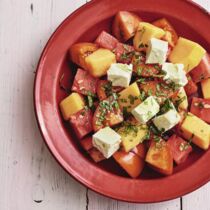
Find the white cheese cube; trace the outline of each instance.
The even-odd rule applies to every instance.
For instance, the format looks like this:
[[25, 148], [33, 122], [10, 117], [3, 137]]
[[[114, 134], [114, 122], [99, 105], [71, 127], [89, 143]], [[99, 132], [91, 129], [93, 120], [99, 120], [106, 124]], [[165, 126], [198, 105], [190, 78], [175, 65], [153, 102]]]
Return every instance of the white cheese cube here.
[[179, 114], [178, 113], [175, 109], [176, 108], [172, 109], [171, 109], [165, 113], [161, 115], [154, 118], [153, 121], [153, 122], [158, 129], [160, 131], [164, 132], [170, 129], [179, 123], [180, 119], [181, 119]]
[[136, 120], [143, 124], [145, 124], [147, 122], [159, 112], [160, 108], [160, 107], [155, 98], [156, 97], [150, 96], [149, 97], [136, 107], [132, 110], [132, 113]]
[[149, 41], [146, 57], [146, 64], [161, 64], [161, 65], [166, 61], [168, 50], [168, 42], [164, 41], [154, 38], [153, 38]]
[[111, 81], [113, 86], [115, 86], [128, 87], [130, 83], [131, 79], [133, 66], [132, 64], [128, 65], [127, 64], [115, 63], [117, 64], [112, 64], [107, 72], [107, 76], [109, 81]]
[[119, 149], [121, 141], [121, 137], [119, 134], [109, 127], [105, 127], [97, 132], [93, 135], [93, 146], [99, 150], [104, 156], [104, 157], [108, 159], [110, 157]]
[[183, 64], [179, 64], [167, 63], [167, 62], [162, 65], [162, 69], [166, 74], [163, 79], [170, 82], [171, 81], [178, 85], [183, 86], [185, 86], [188, 82], [188, 78], [187, 80], [185, 69], [184, 71], [184, 66]]

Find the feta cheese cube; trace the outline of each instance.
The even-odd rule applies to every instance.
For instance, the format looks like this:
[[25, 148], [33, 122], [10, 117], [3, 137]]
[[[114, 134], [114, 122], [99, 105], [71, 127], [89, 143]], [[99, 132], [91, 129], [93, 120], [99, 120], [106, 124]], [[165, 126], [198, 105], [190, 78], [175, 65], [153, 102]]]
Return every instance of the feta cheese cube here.
[[188, 82], [188, 80], [186, 76], [186, 74], [184, 70], [184, 66], [183, 64], [179, 64], [167, 63], [167, 62], [162, 65], [162, 69], [166, 74], [164, 78], [163, 79], [167, 81], [171, 81], [181, 86], [185, 86]]
[[117, 64], [112, 64], [108, 71], [107, 72], [108, 80], [111, 81], [113, 86], [115, 86], [128, 87], [130, 83], [131, 79], [133, 66], [132, 64], [128, 65], [127, 64], [115, 63]]
[[141, 123], [144, 124], [147, 122], [159, 112], [160, 108], [160, 107], [155, 98], [156, 97], [150, 96], [135, 108], [131, 112], [136, 119], [137, 120]]
[[168, 50], [168, 42], [164, 41], [154, 38], [153, 38], [149, 41], [146, 57], [146, 64], [161, 64], [161, 65], [166, 61]]
[[109, 127], [105, 127], [93, 135], [93, 146], [99, 150], [103, 155], [104, 157], [108, 159], [110, 157], [119, 149], [121, 141], [121, 137], [119, 134]]
[[175, 125], [179, 123], [180, 119], [181, 119], [179, 114], [178, 113], [175, 109], [176, 108], [172, 109], [171, 109], [165, 113], [161, 115], [154, 118], [153, 121], [153, 122], [158, 129], [159, 130], [163, 132], [164, 132], [170, 129], [175, 126]]

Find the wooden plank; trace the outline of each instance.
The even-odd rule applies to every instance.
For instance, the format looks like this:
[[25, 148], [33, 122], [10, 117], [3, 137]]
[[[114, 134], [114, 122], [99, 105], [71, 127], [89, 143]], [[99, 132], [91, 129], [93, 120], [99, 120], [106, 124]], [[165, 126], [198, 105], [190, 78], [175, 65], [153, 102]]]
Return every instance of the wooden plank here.
[[[32, 1], [26, 0], [16, 1], [0, 0], [0, 60], [1, 66], [0, 89], [0, 103], [1, 107], [0, 112], [1, 116], [0, 125], [1, 132], [0, 133], [1, 140], [0, 149], [0, 183], [1, 187], [0, 194], [0, 209], [5, 210], [17, 210], [28, 209], [37, 210], [48, 209], [52, 210], [63, 209], [83, 210], [87, 209], [91, 210], [98, 209], [122, 210], [167, 209], [180, 209], [179, 199], [163, 203], [142, 205], [125, 203], [106, 198], [91, 191], [86, 192], [86, 189], [68, 176], [55, 161], [44, 144], [37, 128], [33, 112], [32, 95], [32, 91], [35, 68], [42, 49], [50, 35], [58, 25], [67, 15], [85, 2], [85, 0], [36, 0]], [[182, 209], [186, 210], [191, 209], [195, 210], [200, 209], [210, 209], [210, 204], [209, 200], [210, 192], [210, 186], [209, 184], [195, 192], [183, 197], [183, 204]], [[208, 0], [195, 1], [204, 4], [208, 9], [210, 3]]]
[[36, 210], [44, 210], [48, 209], [52, 210], [63, 209], [61, 210], [73, 209], [84, 210], [86, 205], [86, 189], [71, 178], [64, 171], [56, 162], [44, 144], [37, 127], [34, 115], [32, 95], [34, 72], [40, 55], [44, 45], [51, 34], [61, 21], [70, 13], [85, 2], [85, 0], [44, 0], [26, 0], [16, 1], [0, 0], [0, 60], [1, 66], [0, 89], [0, 112], [1, 116], [0, 125], [1, 130], [0, 135], [1, 142], [0, 147], [0, 210], [21, 210], [25, 209]]
[[180, 210], [180, 201], [181, 200], [177, 199], [170, 201], [160, 203], [150, 204], [135, 204], [124, 202], [118, 201], [104, 197], [104, 196], [99, 195], [92, 191], [88, 190], [89, 206], [88, 206], [90, 210], [108, 210], [106, 209], [113, 210], [159, 210], [163, 209], [172, 210]]
[[197, 190], [192, 193], [188, 194], [189, 195], [184, 196], [182, 202], [183, 210], [210, 210], [210, 183], [209, 183]]

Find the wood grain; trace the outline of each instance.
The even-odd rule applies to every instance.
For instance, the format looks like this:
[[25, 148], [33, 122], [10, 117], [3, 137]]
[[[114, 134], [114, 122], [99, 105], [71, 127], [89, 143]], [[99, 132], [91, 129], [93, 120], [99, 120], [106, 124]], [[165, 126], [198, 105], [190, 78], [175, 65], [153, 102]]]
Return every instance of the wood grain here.
[[[15, 0], [0, 0], [0, 62], [1, 66], [0, 73], [1, 74], [0, 81], [0, 140], [0, 210], [55, 210], [59, 209], [66, 210], [151, 210], [175, 210], [180, 209], [189, 210], [210, 209], [210, 184], [182, 198], [182, 204], [179, 199], [156, 204], [133, 204], [121, 202], [106, 198], [91, 191], [82, 186], [68, 175], [63, 170], [54, 159], [44, 144], [37, 127], [34, 115], [33, 106], [33, 88], [34, 72], [41, 52], [49, 37], [63, 19], [77, 8], [86, 2], [86, 0], [23, 0], [19, 1]], [[209, 10], [210, 4], [209, 0], [200, 0], [195, 1], [203, 5]]]

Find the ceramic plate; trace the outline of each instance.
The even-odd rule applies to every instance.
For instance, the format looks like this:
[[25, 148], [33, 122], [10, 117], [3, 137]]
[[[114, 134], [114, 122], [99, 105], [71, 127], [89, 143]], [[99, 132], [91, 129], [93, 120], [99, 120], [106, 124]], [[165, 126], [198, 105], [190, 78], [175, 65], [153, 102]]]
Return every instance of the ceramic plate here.
[[60, 88], [59, 81], [63, 74], [65, 75], [64, 84], [70, 88], [73, 78], [75, 67], [68, 59], [68, 49], [74, 43], [80, 41], [93, 41], [102, 30], [110, 31], [110, 27], [114, 16], [120, 10], [132, 11], [138, 14], [146, 21], [151, 21], [165, 16], [172, 23], [179, 35], [190, 39], [199, 43], [210, 53], [210, 39], [208, 26], [210, 25], [210, 16], [206, 11], [197, 5], [191, 2], [182, 0], [172, 0], [174, 1], [163, 0], [93, 0], [82, 7], [69, 16], [58, 28], [48, 42], [41, 56], [36, 75], [34, 91], [34, 98], [35, 110], [40, 130], [45, 141], [53, 155], [65, 170], [77, 180], [89, 188], [106, 196], [125, 201], [136, 202], [155, 202], [172, 199], [181, 196], [194, 190], [206, 183], [210, 178], [209, 161], [210, 163], [210, 150], [206, 152], [197, 149], [183, 165], [176, 167], [173, 175], [166, 177], [162, 177], [148, 169], [137, 179], [130, 179], [111, 159], [100, 164], [94, 164], [80, 147], [76, 138], [68, 124], [63, 122], [59, 110], [58, 104], [67, 94]]

